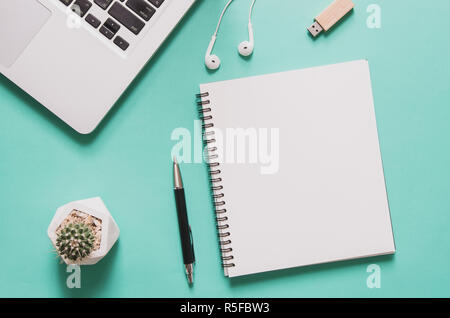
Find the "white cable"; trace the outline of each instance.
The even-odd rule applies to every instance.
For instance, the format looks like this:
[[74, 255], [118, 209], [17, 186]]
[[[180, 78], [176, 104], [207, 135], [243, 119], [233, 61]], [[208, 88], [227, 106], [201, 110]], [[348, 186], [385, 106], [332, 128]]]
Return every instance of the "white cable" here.
[[251, 23], [252, 14], [254, 5], [256, 1], [257, 0], [253, 0], [250, 7], [249, 16], [249, 23]]
[[232, 2], [234, 0], [229, 0], [225, 7], [224, 8], [220, 16], [216, 29], [214, 33], [214, 36], [217, 36], [218, 31], [223, 17], [227, 9]]

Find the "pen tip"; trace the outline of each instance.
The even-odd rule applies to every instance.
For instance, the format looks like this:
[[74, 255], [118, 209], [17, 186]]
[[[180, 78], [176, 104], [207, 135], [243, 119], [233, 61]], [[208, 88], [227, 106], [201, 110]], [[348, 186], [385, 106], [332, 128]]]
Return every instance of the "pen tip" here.
[[175, 156], [173, 156], [173, 163], [176, 164], [177, 164], [177, 161]]

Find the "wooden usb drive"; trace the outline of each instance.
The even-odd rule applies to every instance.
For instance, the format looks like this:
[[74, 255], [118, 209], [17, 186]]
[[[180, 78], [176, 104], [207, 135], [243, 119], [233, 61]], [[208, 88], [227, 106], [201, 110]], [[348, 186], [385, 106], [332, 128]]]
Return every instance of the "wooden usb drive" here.
[[352, 0], [335, 0], [331, 5], [327, 7], [324, 11], [315, 18], [315, 21], [308, 29], [314, 37], [318, 35], [322, 30], [327, 31], [340, 20], [349, 12], [353, 9], [354, 5]]

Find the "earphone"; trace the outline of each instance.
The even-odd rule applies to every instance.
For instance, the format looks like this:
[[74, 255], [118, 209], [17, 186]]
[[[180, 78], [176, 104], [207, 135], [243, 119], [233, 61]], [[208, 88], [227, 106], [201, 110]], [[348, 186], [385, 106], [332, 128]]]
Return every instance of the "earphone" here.
[[221, 62], [218, 56], [212, 54], [212, 50], [214, 46], [217, 36], [218, 31], [223, 17], [230, 4], [231, 4], [233, 0], [229, 0], [225, 7], [224, 8], [221, 14], [215, 31], [212, 37], [205, 55], [205, 64], [207, 68], [211, 70], [215, 70], [219, 68], [221, 63]]
[[254, 48], [254, 37], [252, 23], [251, 19], [252, 15], [253, 8], [256, 0], [253, 0], [250, 7], [249, 14], [248, 30], [249, 34], [249, 41], [244, 41], [239, 44], [238, 49], [240, 55], [244, 57], [250, 56], [253, 52]]
[[211, 70], [215, 70], [219, 68], [221, 62], [218, 56], [216, 55], [211, 55], [212, 50], [215, 43], [216, 37], [216, 35], [213, 35], [210, 43], [207, 50], [205, 57], [205, 64], [207, 68]]
[[[205, 64], [208, 69], [213, 70], [217, 70], [220, 66], [221, 62], [220, 58], [216, 55], [212, 54], [213, 47], [214, 47], [220, 25], [223, 17], [228, 8], [233, 1], [234, 0], [229, 0], [223, 10], [221, 14], [215, 31], [208, 46], [205, 56]], [[253, 8], [256, 0], [252, 0], [250, 8], [249, 17], [248, 27], [249, 35], [249, 40], [241, 42], [238, 47], [239, 54], [244, 57], [249, 56], [253, 53], [254, 47], [254, 37], [252, 23], [251, 21]]]

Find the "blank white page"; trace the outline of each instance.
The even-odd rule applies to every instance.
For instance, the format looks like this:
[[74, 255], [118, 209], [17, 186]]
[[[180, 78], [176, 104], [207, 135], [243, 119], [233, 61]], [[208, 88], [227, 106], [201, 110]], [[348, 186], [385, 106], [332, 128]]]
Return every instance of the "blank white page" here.
[[[346, 63], [199, 85], [201, 93], [209, 93], [201, 100], [210, 102], [211, 113], [212, 119], [206, 121], [225, 134], [227, 128], [279, 129], [279, 170], [273, 174], [261, 174], [262, 162], [248, 163], [220, 163], [220, 175], [223, 188], [224, 198], [225, 204], [227, 220], [218, 224], [230, 226], [221, 232], [229, 232], [232, 251], [223, 255], [234, 257], [227, 262], [236, 265], [225, 270], [225, 274], [231, 277], [267, 271], [363, 257], [394, 253], [395, 249], [378, 139], [368, 63], [365, 59]], [[219, 161], [226, 161], [225, 146], [219, 149]]]

